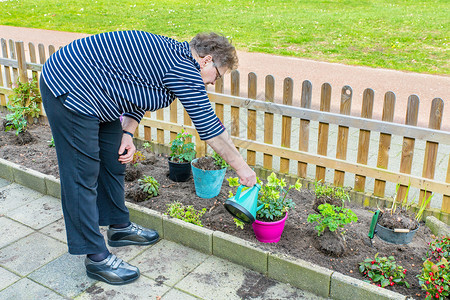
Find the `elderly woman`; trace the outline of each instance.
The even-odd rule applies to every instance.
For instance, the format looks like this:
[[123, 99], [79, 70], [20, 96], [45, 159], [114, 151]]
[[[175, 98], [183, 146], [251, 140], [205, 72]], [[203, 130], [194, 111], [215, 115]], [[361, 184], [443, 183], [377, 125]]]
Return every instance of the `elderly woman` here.
[[[62, 204], [67, 235], [69, 253], [77, 255], [87, 254], [85, 264], [87, 276], [112, 284], [125, 284], [139, 278], [139, 269], [110, 254], [98, 226], [109, 226], [107, 231], [108, 245], [112, 247], [131, 245], [148, 245], [156, 242], [159, 237], [158, 233], [130, 222], [128, 210], [124, 203], [124, 182], [125, 164], [131, 161], [136, 149], [133, 143], [133, 134], [146, 111], [152, 111], [169, 106], [174, 99], [178, 98], [190, 116], [201, 139], [205, 141], [235, 169], [243, 185], [251, 186], [256, 183], [256, 175], [239, 154], [220, 121], [215, 114], [208, 99], [205, 85], [213, 84], [227, 72], [237, 67], [236, 49], [224, 37], [214, 33], [197, 35], [191, 42], [179, 42], [166, 37], [140, 31], [125, 31], [98, 34], [72, 42], [52, 55], [44, 65], [40, 82], [42, 99], [55, 142], [60, 174]], [[123, 114], [124, 118], [122, 124], [118, 118]]]

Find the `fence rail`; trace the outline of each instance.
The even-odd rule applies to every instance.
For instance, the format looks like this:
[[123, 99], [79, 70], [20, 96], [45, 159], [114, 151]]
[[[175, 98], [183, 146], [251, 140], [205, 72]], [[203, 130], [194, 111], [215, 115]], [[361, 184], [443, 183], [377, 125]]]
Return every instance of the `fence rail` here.
[[[350, 86], [342, 86], [339, 113], [330, 112], [332, 86], [325, 82], [321, 87], [320, 110], [311, 110], [312, 86], [308, 80], [303, 82], [299, 107], [293, 105], [293, 79], [284, 78], [282, 104], [274, 103], [274, 78], [270, 74], [264, 78], [265, 90], [264, 101], [256, 100], [257, 76], [253, 73], [248, 74], [248, 97], [240, 97], [240, 73], [234, 70], [231, 75], [230, 95], [224, 93], [224, 83], [221, 79], [215, 86], [215, 92], [207, 92], [217, 115], [228, 126], [233, 141], [252, 167], [258, 165], [264, 168], [305, 178], [310, 177], [339, 186], [351, 185], [354, 190], [364, 192], [371, 191], [375, 197], [386, 197], [387, 186], [400, 184], [396, 200], [404, 199], [408, 185], [419, 190], [419, 200], [432, 193], [441, 197], [438, 211], [432, 209], [427, 211], [448, 223], [450, 210], [450, 132], [440, 130], [444, 101], [440, 98], [433, 98], [428, 128], [417, 127], [419, 98], [412, 94], [407, 100], [407, 111], [404, 124], [393, 123], [396, 100], [395, 94], [389, 90], [384, 96], [382, 120], [371, 119], [374, 109], [374, 91], [368, 87], [363, 94], [361, 116], [350, 116], [353, 93]], [[31, 76], [38, 76], [46, 59], [45, 46], [38, 44], [38, 54], [33, 43], [28, 43], [29, 61], [25, 60], [25, 49], [23, 43], [1, 39], [2, 55], [0, 59], [0, 103], [4, 106], [12, 90], [12, 82], [27, 80]], [[194, 135], [198, 155], [204, 155], [207, 151], [206, 143], [199, 139], [188, 115], [184, 112], [178, 101], [174, 101], [170, 106], [155, 113], [146, 113], [135, 135], [162, 144], [168, 144], [182, 128]], [[51, 45], [47, 50], [48, 56], [56, 51]], [[401, 141], [395, 145], [394, 140]], [[397, 152], [392, 151], [397, 146]]]

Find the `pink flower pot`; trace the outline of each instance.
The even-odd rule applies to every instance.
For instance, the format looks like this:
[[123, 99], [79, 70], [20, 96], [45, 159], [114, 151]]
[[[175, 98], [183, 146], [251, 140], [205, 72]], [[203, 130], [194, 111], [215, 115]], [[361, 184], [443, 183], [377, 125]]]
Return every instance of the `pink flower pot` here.
[[258, 241], [265, 243], [277, 243], [280, 239], [284, 229], [285, 224], [288, 214], [286, 213], [285, 217], [281, 220], [274, 222], [263, 222], [256, 219], [252, 224], [255, 235]]

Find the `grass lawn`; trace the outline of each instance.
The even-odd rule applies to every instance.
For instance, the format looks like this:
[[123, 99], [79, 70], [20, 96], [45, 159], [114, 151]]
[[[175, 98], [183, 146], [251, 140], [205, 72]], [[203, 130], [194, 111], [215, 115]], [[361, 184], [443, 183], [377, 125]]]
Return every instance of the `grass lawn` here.
[[107, 31], [135, 29], [147, 31], [172, 37], [181, 40], [189, 40], [199, 31], [216, 31], [232, 38], [238, 49], [249, 51], [299, 57], [332, 62], [435, 74], [450, 74], [449, 49], [450, 2], [446, 0], [340, 0], [252, 0], [205, 0], [201, 1], [177, 0], [156, 1], [152, 0], [123, 0], [119, 1], [97, 0], [57, 0], [53, 1], [35, 0], [0, 0], [0, 24], [94, 34]]

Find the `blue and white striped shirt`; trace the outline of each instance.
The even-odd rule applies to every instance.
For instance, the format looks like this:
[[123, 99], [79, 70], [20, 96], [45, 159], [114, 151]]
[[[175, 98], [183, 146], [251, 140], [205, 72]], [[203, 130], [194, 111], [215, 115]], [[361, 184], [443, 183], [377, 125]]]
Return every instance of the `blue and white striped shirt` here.
[[69, 93], [64, 105], [69, 109], [87, 115], [96, 117], [102, 122], [117, 120], [122, 113], [140, 122], [146, 111], [153, 111], [169, 106], [177, 97], [190, 116], [202, 140], [207, 140], [220, 134], [225, 130], [212, 108], [200, 72], [200, 66], [193, 57], [188, 42], [179, 42], [169, 38], [141, 31], [123, 31], [98, 34], [77, 40], [62, 48], [50, 57], [43, 66], [42, 76], [55, 97]]

